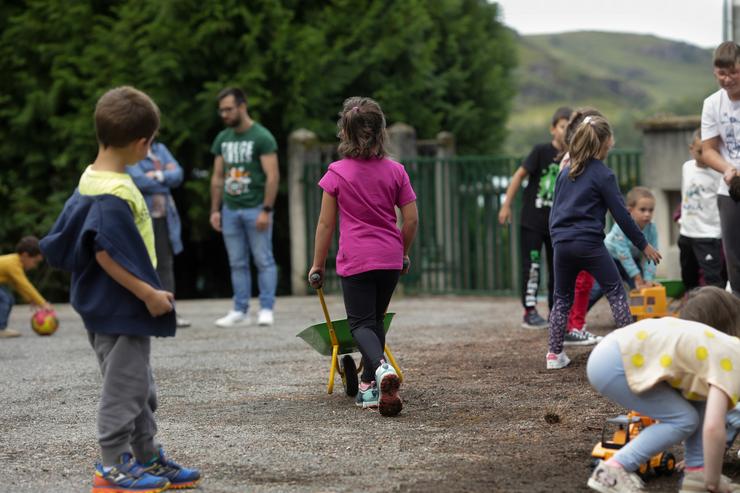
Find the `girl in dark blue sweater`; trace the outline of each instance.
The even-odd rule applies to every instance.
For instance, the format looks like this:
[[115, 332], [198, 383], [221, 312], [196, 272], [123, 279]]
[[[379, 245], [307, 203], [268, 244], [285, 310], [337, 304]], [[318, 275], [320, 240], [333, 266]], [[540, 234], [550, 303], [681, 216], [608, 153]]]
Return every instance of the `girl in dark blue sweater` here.
[[603, 288], [618, 327], [627, 326], [632, 320], [626, 295], [616, 266], [604, 244], [605, 215], [608, 210], [633, 244], [641, 250], [649, 260], [658, 263], [662, 257], [647, 241], [626, 208], [614, 174], [603, 162], [613, 144], [613, 136], [608, 122], [605, 118], [597, 116], [587, 116], [576, 128], [568, 149], [570, 161], [561, 171], [557, 179], [550, 219], [550, 230], [554, 251], [554, 265], [555, 283], [554, 304], [549, 316], [549, 350], [546, 359], [548, 369], [559, 369], [568, 365], [570, 361], [562, 348], [569, 311], [572, 305], [576, 278], [581, 270], [588, 271]]

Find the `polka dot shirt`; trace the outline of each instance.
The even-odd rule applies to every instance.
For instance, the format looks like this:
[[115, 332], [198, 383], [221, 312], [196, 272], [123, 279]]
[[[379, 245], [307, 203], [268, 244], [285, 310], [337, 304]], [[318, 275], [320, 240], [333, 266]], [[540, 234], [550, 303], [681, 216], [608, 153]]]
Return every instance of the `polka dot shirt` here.
[[740, 396], [740, 339], [723, 333], [701, 323], [669, 317], [657, 319], [646, 319], [613, 332], [620, 348], [627, 381], [631, 391], [641, 393], [664, 381], [681, 392], [684, 397], [690, 400], [706, 400], [710, 384], [719, 388], [730, 398], [732, 406], [736, 405]]

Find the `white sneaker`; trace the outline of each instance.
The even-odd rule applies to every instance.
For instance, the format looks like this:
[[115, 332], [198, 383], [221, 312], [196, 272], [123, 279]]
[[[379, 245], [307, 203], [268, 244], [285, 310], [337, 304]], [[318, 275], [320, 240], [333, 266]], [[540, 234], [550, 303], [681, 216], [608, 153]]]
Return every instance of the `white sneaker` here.
[[547, 369], [561, 369], [566, 367], [570, 362], [570, 360], [563, 350], [562, 352], [557, 354], [550, 352], [547, 353], [546, 357]]
[[191, 322], [190, 321], [179, 316], [176, 316], [176, 327], [179, 328], [186, 328], [191, 326]]
[[[686, 472], [685, 470], [683, 479], [681, 480], [679, 493], [683, 493], [706, 492], [706, 489], [703, 471], [696, 471]], [[720, 483], [729, 489], [725, 490], [734, 493], [740, 491], [740, 485], [732, 482], [730, 478], [724, 475], [720, 475]]]
[[622, 468], [609, 466], [603, 461], [599, 461], [599, 463], [593, 472], [587, 483], [588, 487], [601, 493], [638, 493], [645, 492], [643, 488], [644, 484], [637, 474], [628, 472]]
[[248, 312], [243, 312], [235, 310], [231, 310], [227, 315], [215, 321], [215, 325], [219, 327], [227, 327], [244, 326], [249, 325], [250, 322]]
[[270, 326], [274, 324], [274, 317], [272, 309], [264, 309], [264, 308], [259, 311], [258, 316], [258, 326]]
[[377, 387], [379, 390], [378, 405], [378, 409], [381, 415], [386, 416], [395, 416], [402, 410], [402, 401], [398, 393], [400, 385], [400, 380], [394, 368], [383, 360], [381, 360], [381, 364], [376, 370], [375, 374]]

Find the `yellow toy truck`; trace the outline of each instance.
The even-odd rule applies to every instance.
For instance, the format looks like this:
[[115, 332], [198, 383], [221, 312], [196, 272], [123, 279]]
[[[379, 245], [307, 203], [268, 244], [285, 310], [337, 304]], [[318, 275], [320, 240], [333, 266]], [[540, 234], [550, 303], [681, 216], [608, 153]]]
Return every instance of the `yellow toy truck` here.
[[[621, 415], [608, 419], [602, 431], [602, 440], [594, 446], [592, 453], [591, 466], [595, 468], [599, 460], [608, 460], [620, 449], [633, 439], [645, 428], [655, 423], [655, 419], [640, 414], [631, 410], [627, 415]], [[671, 475], [675, 471], [676, 461], [674, 455], [666, 451], [652, 456], [648, 462], [641, 464], [637, 472], [644, 477], [652, 470], [658, 475]]]
[[672, 281], [664, 280], [658, 285], [638, 290], [630, 290], [629, 295], [630, 311], [637, 321], [649, 318], [658, 318], [668, 316], [678, 316], [678, 311], [676, 306], [678, 303], [677, 299], [682, 295], [684, 290], [681, 281]]

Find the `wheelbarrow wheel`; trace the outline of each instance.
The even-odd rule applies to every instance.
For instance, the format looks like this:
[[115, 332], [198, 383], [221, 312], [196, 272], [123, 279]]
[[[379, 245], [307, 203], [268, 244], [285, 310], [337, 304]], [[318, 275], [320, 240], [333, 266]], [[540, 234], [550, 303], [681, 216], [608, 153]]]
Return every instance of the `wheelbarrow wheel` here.
[[341, 360], [342, 376], [342, 380], [345, 387], [346, 394], [351, 397], [355, 397], [358, 392], [358, 381], [357, 368], [354, 360], [351, 355], [344, 355]]

